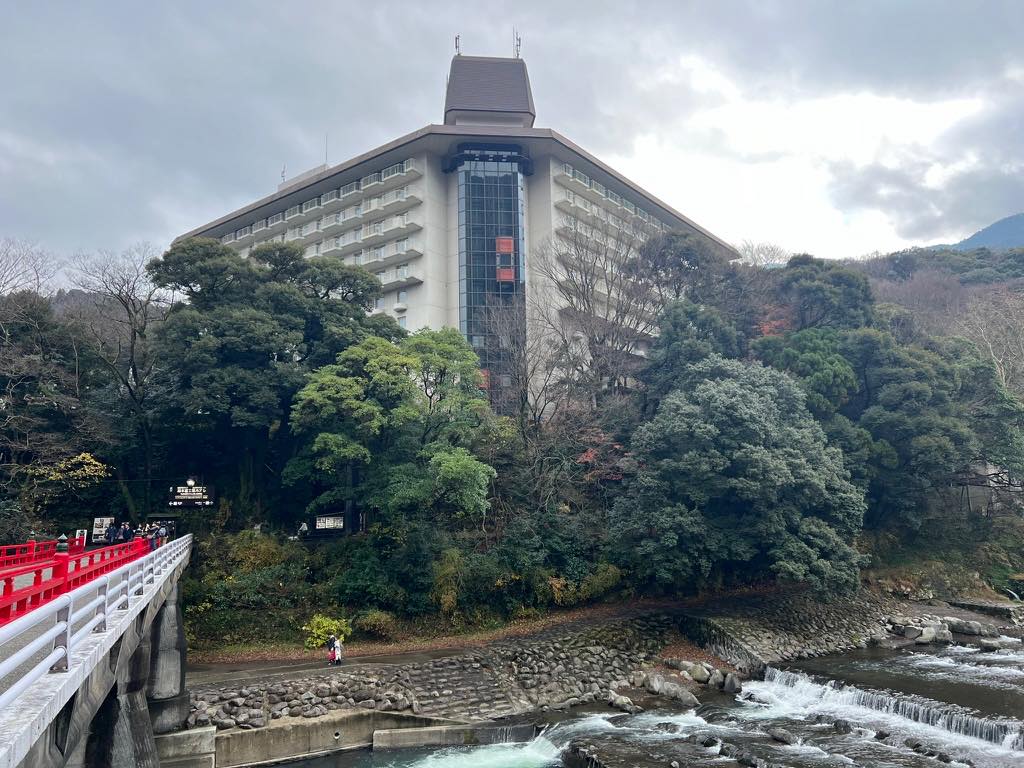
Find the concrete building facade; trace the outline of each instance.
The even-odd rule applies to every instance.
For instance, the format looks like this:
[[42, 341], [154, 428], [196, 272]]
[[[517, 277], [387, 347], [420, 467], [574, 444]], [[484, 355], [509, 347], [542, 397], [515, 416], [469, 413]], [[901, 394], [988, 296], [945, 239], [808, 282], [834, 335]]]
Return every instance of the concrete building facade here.
[[689, 232], [727, 248], [725, 243], [553, 130], [535, 127], [535, 108], [524, 60], [456, 55], [451, 63], [442, 124], [432, 124], [335, 166], [322, 166], [282, 183], [274, 193], [181, 236], [212, 237], [244, 254], [264, 242], [295, 242], [309, 255], [334, 254], [377, 275], [385, 292], [372, 311], [388, 313], [405, 329], [453, 327], [460, 329], [480, 355], [488, 386], [498, 386], [502, 362], [489, 352], [484, 316], [488, 303], [507, 302], [542, 286], [530, 256], [581, 233], [624, 233], [640, 238], [668, 231]]

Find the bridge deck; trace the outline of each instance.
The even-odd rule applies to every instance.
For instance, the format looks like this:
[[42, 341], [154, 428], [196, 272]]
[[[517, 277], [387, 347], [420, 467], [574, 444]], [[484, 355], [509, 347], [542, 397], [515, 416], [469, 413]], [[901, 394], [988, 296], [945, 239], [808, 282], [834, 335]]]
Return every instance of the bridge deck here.
[[[47, 730], [60, 711], [96, 668], [109, 660], [111, 650], [122, 636], [133, 630], [134, 621], [156, 601], [162, 601], [169, 584], [179, 577], [190, 556], [192, 537], [186, 536], [181, 539], [167, 543], [164, 547], [62, 597], [81, 606], [96, 598], [101, 583], [109, 595], [117, 595], [118, 586], [133, 584], [128, 597], [119, 608], [106, 611], [106, 630], [88, 632], [73, 640], [70, 646], [67, 671], [46, 673], [32, 681], [26, 681], [26, 674], [49, 655], [52, 645], [49, 643], [0, 679], [0, 698], [9, 692], [13, 686], [28, 683], [28, 687], [10, 703], [0, 709], [0, 768], [17, 768], [35, 743]], [[48, 620], [0, 643], [0, 664], [54, 627], [57, 618], [51, 616]], [[96, 619], [91, 610], [75, 622], [70, 637]], [[0, 638], [21, 622], [28, 622], [36, 610], [0, 629]]]

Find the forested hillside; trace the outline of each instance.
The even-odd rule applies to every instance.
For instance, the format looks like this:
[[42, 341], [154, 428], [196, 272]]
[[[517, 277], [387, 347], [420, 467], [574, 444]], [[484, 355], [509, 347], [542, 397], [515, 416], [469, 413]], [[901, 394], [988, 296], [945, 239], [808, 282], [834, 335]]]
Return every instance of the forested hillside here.
[[[2, 539], [78, 527], [103, 512], [135, 520], [163, 504], [164, 487], [194, 473], [217, 488], [219, 505], [186, 520], [201, 541], [185, 600], [193, 639], [202, 642], [290, 639], [312, 612], [351, 617], [362, 632], [387, 637], [406, 622], [439, 617], [451, 628], [492, 624], [560, 606], [633, 595], [681, 595], [754, 584], [794, 583], [827, 596], [856, 588], [864, 569], [939, 558], [951, 569], [972, 570], [996, 589], [1023, 569], [1019, 498], [1024, 470], [1024, 357], [1019, 350], [1024, 252], [900, 253], [853, 265], [798, 255], [776, 270], [738, 261], [685, 237], [667, 235], [586, 285], [551, 272], [563, 304], [650, 301], [651, 329], [624, 315], [575, 324], [573, 333], [507, 337], [518, 395], [491, 409], [472, 348], [456, 330], [406, 332], [385, 316], [366, 313], [381, 288], [372, 275], [328, 255], [309, 259], [289, 245], [263, 246], [244, 259], [213, 240], [186, 240], [158, 258], [140, 251], [85, 261], [77, 267], [78, 292], [50, 295], [42, 284], [19, 284], [0, 298]], [[366, 513], [366, 532], [320, 545], [286, 540], [310, 512], [346, 508]]]

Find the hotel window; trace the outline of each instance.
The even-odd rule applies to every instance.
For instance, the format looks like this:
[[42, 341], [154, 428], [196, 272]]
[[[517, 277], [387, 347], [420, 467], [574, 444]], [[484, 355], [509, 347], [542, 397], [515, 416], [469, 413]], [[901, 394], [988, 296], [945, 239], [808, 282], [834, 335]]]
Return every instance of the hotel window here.
[[396, 300], [398, 304], [403, 304], [407, 303], [407, 291], [403, 289], [398, 291]]
[[285, 213], [285, 218], [291, 218], [301, 213], [301, 209], [299, 205], [289, 207]]
[[268, 226], [272, 226], [283, 221], [284, 217], [284, 213], [278, 213], [269, 217], [267, 221]]
[[302, 207], [302, 211], [306, 212], [320, 206], [319, 196], [303, 203]]
[[339, 191], [341, 196], [345, 196], [359, 191], [360, 187], [360, 181], [355, 181], [341, 187]]
[[396, 269], [396, 277], [399, 279], [403, 279], [409, 277], [409, 263], [399, 265]]
[[407, 327], [407, 319], [405, 315], [397, 317], [398, 326], [404, 329]]
[[393, 245], [393, 253], [398, 254], [404, 253], [409, 249], [409, 245], [408, 238], [402, 238], [395, 241]]
[[384, 305], [384, 301], [383, 297], [377, 297], [374, 301], [374, 308], [380, 310], [378, 309], [383, 309]]
[[385, 246], [376, 246], [371, 251], [373, 260], [383, 260], [385, 253]]

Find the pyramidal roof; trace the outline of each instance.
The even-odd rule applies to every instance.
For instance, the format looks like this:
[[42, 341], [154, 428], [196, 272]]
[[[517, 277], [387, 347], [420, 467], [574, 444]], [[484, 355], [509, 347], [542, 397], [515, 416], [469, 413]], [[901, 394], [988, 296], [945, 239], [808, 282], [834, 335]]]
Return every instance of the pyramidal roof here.
[[502, 125], [511, 122], [528, 127], [532, 127], [536, 114], [526, 65], [523, 59], [456, 55], [452, 60], [447, 84], [444, 115], [446, 124], [496, 122]]

